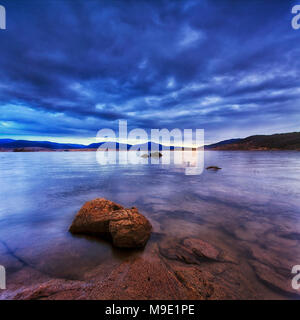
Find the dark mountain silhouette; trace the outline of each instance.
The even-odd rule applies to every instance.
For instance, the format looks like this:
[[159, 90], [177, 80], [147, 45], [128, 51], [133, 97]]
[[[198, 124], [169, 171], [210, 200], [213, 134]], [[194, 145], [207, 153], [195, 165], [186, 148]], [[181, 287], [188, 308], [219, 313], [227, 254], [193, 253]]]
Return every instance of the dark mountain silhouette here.
[[[94, 143], [87, 145], [78, 144], [74, 144], [58, 143], [46, 141], [36, 141], [20, 140], [4, 139], [0, 139], [0, 148], [3, 149], [12, 150], [19, 149], [16, 151], [27, 151], [25, 150], [39, 151], [39, 149], [58, 150], [77, 150], [94, 149], [98, 149], [98, 148], [106, 150], [107, 149], [114, 149], [119, 150], [120, 148], [129, 150], [133, 146], [129, 144], [125, 144], [110, 142], [104, 142]], [[135, 149], [144, 151], [149, 150], [149, 151], [154, 150], [162, 150], [165, 148], [163, 145], [149, 142], [144, 144], [135, 145]], [[174, 150], [174, 146], [169, 149]]]
[[12, 139], [0, 139], [0, 143], [7, 143], [15, 141]]
[[[258, 135], [252, 136], [242, 139], [234, 139], [226, 140], [213, 144], [204, 146], [206, 150], [300, 150], [300, 132], [289, 133], [268, 135]], [[38, 151], [47, 150], [51, 151], [60, 150], [95, 150], [99, 148], [104, 150], [109, 149], [114, 149], [115, 143], [113, 142], [105, 142], [93, 143], [88, 145], [59, 143], [44, 141], [12, 140], [13, 139], [0, 139], [0, 148], [3, 151], [10, 150], [19, 151]], [[150, 151], [156, 151], [169, 150], [166, 146], [152, 142], [134, 145], [135, 150]], [[116, 143], [116, 150], [119, 150], [121, 146], [128, 150], [133, 146], [124, 144]], [[170, 146], [170, 150], [179, 150], [182, 148]]]
[[288, 133], [268, 135], [258, 135], [252, 136], [242, 139], [233, 139], [232, 141], [228, 140], [223, 141], [219, 143], [207, 146], [204, 148], [211, 150], [300, 150], [300, 132], [294, 132], [292, 133]]
[[17, 140], [1, 139], [0, 142], [0, 148], [14, 149], [15, 148], [39, 148], [54, 149], [52, 150], [59, 149], [80, 149], [85, 147], [84, 145], [76, 144], [64, 144], [46, 141], [35, 141], [21, 140]]
[[243, 139], [228, 139], [230, 140], [225, 140], [214, 144], [208, 145], [205, 146], [205, 149], [212, 149], [217, 147], [226, 145], [231, 144], [237, 143], [241, 141]]
[[96, 149], [100, 148], [105, 149], [114, 149], [119, 150], [121, 146], [123, 151], [125, 149], [129, 150], [131, 146], [132, 145], [126, 144], [111, 142], [100, 142], [98, 143], [93, 143], [87, 146], [84, 146], [85, 149]]

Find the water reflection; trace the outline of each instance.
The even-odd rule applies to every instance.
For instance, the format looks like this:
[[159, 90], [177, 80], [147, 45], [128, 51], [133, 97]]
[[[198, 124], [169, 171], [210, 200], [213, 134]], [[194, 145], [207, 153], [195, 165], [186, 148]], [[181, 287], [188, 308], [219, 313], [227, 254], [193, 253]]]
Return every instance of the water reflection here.
[[204, 150], [200, 149], [194, 149], [196, 150], [189, 149], [191, 150], [179, 150], [173, 151], [167, 150], [152, 152], [148, 152], [143, 150], [133, 151], [124, 151], [120, 152], [116, 151], [97, 151], [96, 155], [97, 161], [100, 166], [119, 165], [125, 165], [129, 166], [140, 165], [164, 165], [167, 170], [171, 166], [179, 168], [183, 168], [186, 175], [198, 175], [202, 173], [204, 169]]

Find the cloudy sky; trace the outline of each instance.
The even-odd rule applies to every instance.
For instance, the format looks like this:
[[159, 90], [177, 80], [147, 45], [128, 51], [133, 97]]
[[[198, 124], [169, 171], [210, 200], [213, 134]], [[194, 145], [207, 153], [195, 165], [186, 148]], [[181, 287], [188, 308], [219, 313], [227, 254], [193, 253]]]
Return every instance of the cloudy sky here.
[[206, 142], [211, 142], [256, 134], [269, 134], [279, 132], [300, 131], [300, 30], [293, 30], [291, 26], [291, 10], [296, 1], [241, 1], [201, 0], [193, 1], [128, 0], [124, 1], [86, 0], [0, 0], [7, 10], [7, 30], [0, 30], [0, 138], [23, 138], [35, 140], [90, 142], [100, 128], [117, 129], [119, 119], [127, 120], [129, 128], [205, 129]]

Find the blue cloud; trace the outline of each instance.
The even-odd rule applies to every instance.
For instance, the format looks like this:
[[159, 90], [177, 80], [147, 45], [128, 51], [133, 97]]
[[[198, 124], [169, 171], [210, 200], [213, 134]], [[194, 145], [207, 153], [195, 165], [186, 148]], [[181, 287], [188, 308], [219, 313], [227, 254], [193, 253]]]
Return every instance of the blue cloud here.
[[37, 135], [80, 137], [94, 136], [96, 131], [104, 127], [115, 128], [118, 119], [128, 119], [129, 127], [156, 128], [205, 128], [207, 138], [211, 141], [256, 133], [270, 133], [278, 131], [290, 131], [299, 128], [300, 110], [298, 106], [300, 95], [299, 77], [300, 67], [300, 52], [299, 33], [291, 28], [291, 9], [293, 2], [273, 1], [162, 1], [96, 1], [66, 0], [62, 1], [8, 0], [0, 2], [7, 8], [7, 30], [0, 32], [1, 53], [0, 58], [0, 134], [7, 136], [17, 134], [26, 136]]

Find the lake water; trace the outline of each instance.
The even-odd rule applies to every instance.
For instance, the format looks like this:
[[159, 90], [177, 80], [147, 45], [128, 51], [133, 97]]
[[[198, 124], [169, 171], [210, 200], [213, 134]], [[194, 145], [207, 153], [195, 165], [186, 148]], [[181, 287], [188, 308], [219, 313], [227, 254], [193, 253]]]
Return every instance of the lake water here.
[[185, 169], [179, 165], [152, 165], [148, 164], [98, 165], [95, 152], [66, 152], [0, 153], [0, 265], [5, 265], [7, 272], [7, 286], [18, 286], [39, 280], [26, 279], [26, 274], [19, 275], [26, 265], [50, 276], [69, 279], [84, 279], [86, 273], [94, 267], [102, 264], [108, 266], [118, 263], [133, 253], [115, 249], [107, 242], [90, 238], [73, 236], [67, 231], [75, 214], [86, 201], [99, 197], [103, 197], [128, 207], [135, 206], [152, 221], [154, 232], [145, 250], [153, 243], [162, 243], [169, 239], [174, 241], [191, 237], [201, 238], [226, 252], [234, 258], [236, 266], [232, 273], [228, 270], [234, 281], [243, 276], [251, 281], [251, 291], [247, 297], [253, 298], [252, 294], [254, 290], [259, 298], [294, 298], [291, 286], [292, 275], [291, 268], [300, 262], [300, 152], [232, 152], [211, 151], [205, 153], [205, 166], [216, 165], [223, 168], [218, 171], [205, 170], [199, 175], [185, 175]]

